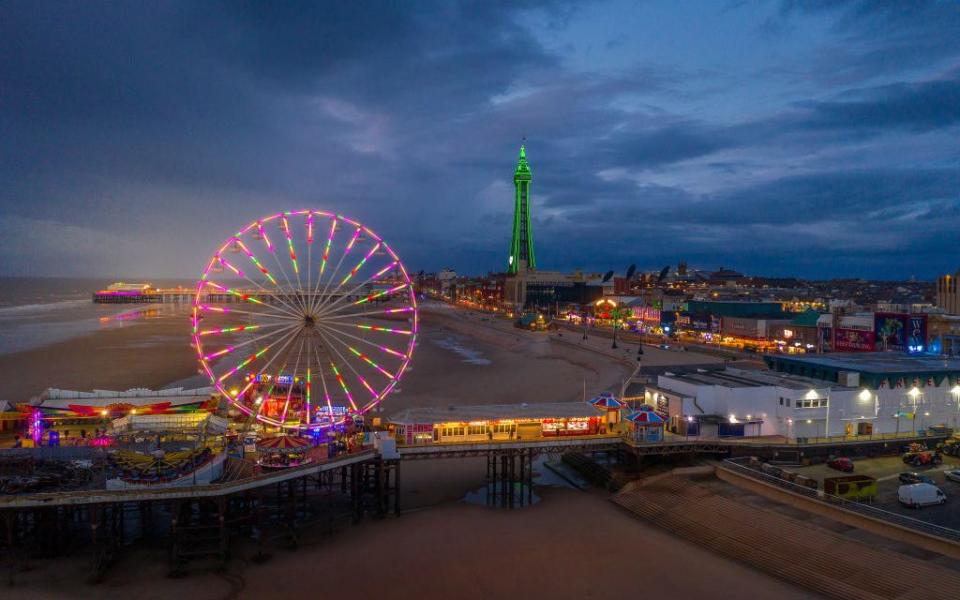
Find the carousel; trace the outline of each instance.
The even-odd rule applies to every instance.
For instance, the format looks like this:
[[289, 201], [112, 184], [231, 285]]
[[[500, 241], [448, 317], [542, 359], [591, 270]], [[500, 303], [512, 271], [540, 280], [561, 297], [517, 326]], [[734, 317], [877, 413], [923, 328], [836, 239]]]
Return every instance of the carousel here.
[[304, 438], [288, 435], [282, 435], [263, 439], [257, 443], [257, 450], [259, 454], [258, 465], [266, 469], [279, 469], [303, 466], [312, 462], [312, 458], [306, 455], [311, 446], [310, 441]]

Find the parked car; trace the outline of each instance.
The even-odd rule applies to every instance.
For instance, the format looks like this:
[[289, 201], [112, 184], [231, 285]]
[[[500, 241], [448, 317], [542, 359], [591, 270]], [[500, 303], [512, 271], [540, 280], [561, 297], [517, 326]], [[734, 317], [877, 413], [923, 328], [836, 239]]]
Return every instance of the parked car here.
[[949, 470], [945, 472], [945, 477], [949, 480], [960, 483], [960, 469], [952, 469], [954, 470]]
[[904, 472], [899, 475], [900, 482], [907, 484], [915, 484], [922, 483], [931, 485], [935, 483], [933, 479], [928, 476], [915, 472]]
[[849, 473], [854, 471], [854, 465], [852, 459], [845, 457], [837, 457], [829, 460], [827, 463], [828, 467], [836, 470]]
[[898, 499], [900, 503], [906, 506], [914, 508], [920, 508], [924, 506], [937, 505], [941, 505], [945, 503], [947, 498], [944, 492], [934, 485], [927, 483], [914, 483], [900, 486], [898, 490]]

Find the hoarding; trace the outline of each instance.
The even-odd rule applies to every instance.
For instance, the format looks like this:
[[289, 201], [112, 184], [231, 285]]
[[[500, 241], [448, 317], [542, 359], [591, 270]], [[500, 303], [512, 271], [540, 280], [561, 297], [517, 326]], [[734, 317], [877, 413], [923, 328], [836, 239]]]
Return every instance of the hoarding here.
[[886, 350], [912, 352], [922, 352], [926, 349], [927, 315], [913, 315], [902, 313], [885, 313], [879, 312], [874, 314], [875, 345], [877, 350]]
[[876, 334], [872, 331], [864, 331], [842, 328], [837, 328], [833, 346], [834, 351], [849, 352], [854, 352], [875, 351]]

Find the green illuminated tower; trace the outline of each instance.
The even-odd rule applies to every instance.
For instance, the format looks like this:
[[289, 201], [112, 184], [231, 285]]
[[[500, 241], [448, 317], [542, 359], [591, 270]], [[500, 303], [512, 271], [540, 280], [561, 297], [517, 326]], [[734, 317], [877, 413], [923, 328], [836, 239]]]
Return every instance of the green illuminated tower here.
[[530, 188], [532, 176], [525, 154], [525, 148], [522, 144], [520, 149], [519, 158], [514, 176], [515, 190], [515, 211], [507, 274], [514, 275], [524, 270], [536, 268], [531, 224], [530, 203]]

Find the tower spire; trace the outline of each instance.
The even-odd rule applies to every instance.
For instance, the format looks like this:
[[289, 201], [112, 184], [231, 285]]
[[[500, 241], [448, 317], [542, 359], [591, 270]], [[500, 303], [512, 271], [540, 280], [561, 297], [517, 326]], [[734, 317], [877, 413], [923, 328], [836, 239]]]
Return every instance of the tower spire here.
[[523, 270], [536, 268], [532, 234], [530, 206], [530, 185], [532, 181], [532, 174], [526, 157], [525, 144], [521, 144], [518, 160], [514, 175], [515, 193], [515, 211], [511, 244], [507, 270], [508, 274], [514, 275]]

